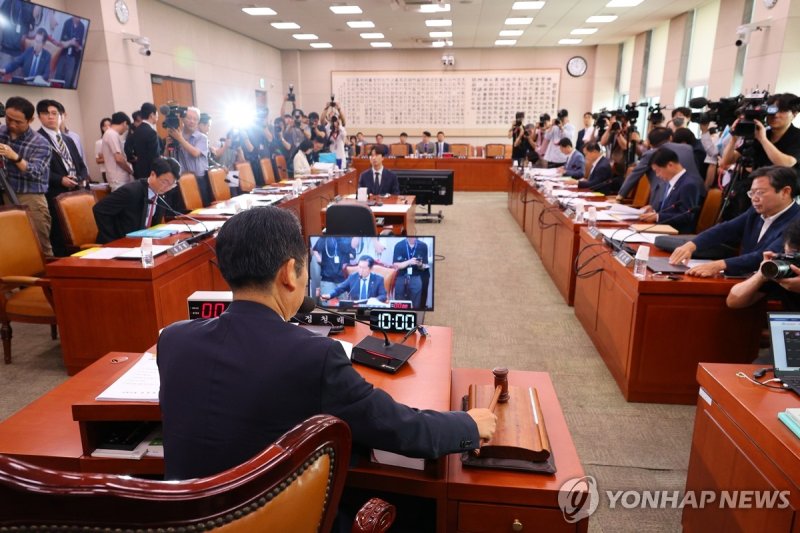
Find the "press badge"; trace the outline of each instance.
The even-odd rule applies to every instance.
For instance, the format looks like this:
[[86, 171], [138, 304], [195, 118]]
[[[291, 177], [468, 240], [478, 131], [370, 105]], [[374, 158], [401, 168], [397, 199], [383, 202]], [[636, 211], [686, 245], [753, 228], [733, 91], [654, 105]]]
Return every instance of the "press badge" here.
[[412, 276], [413, 274], [413, 267], [408, 267], [407, 270], [407, 275]]
[[18, 23], [16, 26], [16, 33], [21, 33], [21, 25]]
[[335, 264], [339, 264], [340, 263], [340, 259], [338, 255], [336, 256], [334, 256], [334, 262]]

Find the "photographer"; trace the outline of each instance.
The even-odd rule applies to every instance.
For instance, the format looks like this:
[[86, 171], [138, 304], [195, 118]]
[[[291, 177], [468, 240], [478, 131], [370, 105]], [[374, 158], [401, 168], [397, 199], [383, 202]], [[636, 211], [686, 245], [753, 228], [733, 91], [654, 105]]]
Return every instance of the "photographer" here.
[[543, 163], [546, 166], [545, 154], [547, 150], [549, 142], [546, 137], [546, 133], [551, 126], [551, 118], [549, 114], [545, 113], [539, 116], [539, 121], [536, 127], [529, 134], [529, 144], [532, 146], [538, 157]]
[[574, 126], [569, 122], [568, 111], [562, 108], [557, 114], [556, 118], [546, 130], [544, 137], [548, 142], [544, 157], [547, 162], [548, 168], [554, 168], [563, 166], [566, 160], [566, 156], [560, 151], [559, 143], [561, 139], [567, 138], [571, 140], [574, 135]]
[[713, 188], [715, 184], [719, 158], [719, 153], [717, 145], [719, 138], [718, 130], [715, 124], [711, 120], [707, 113], [703, 113], [698, 122], [701, 134], [700, 141], [706, 154], [704, 161], [706, 167], [705, 180], [706, 188], [709, 189]]
[[292, 145], [284, 137], [285, 120], [277, 117], [273, 122], [273, 139], [270, 146], [271, 153], [273, 154], [273, 166], [276, 177], [280, 174], [279, 170], [275, 165], [274, 156], [282, 155], [287, 163], [287, 172], [291, 172], [293, 167], [291, 158], [292, 152]]
[[340, 115], [336, 114], [330, 116], [329, 122], [325, 127], [325, 131], [330, 151], [334, 153], [336, 157], [336, 164], [338, 168], [342, 168], [342, 163], [347, 161], [347, 157], [345, 147], [347, 137], [347, 133], [340, 121]]
[[331, 100], [327, 103], [322, 115], [321, 118], [323, 125], [327, 125], [331, 121], [333, 117], [337, 117], [341, 127], [346, 126], [346, 120], [345, 115], [341, 107], [335, 101], [334, 95], [331, 95]]
[[188, 107], [184, 116], [182, 129], [168, 128], [168, 139], [167, 150], [170, 145], [175, 149], [176, 158], [180, 164], [183, 171], [192, 173], [199, 178], [206, 175], [208, 168], [208, 161], [209, 145], [207, 136], [200, 132], [198, 128], [200, 117], [200, 110], [195, 107]]
[[512, 160], [517, 162], [518, 166], [523, 166], [528, 149], [528, 144], [526, 138], [526, 129], [523, 127], [524, 113], [519, 111], [516, 115], [515, 120], [508, 132], [508, 138], [512, 139]]
[[[780, 300], [784, 311], [800, 311], [800, 269], [791, 261], [789, 265], [791, 276], [772, 280], [762, 274], [761, 269], [766, 262], [774, 260], [778, 254], [768, 251], [763, 254], [764, 260], [756, 273], [746, 280], [733, 286], [726, 300], [727, 306], [731, 308], [740, 308], [749, 307], [765, 297], [770, 300]], [[797, 255], [800, 250], [800, 219], [795, 219], [785, 228], [783, 236], [783, 254]]]
[[222, 166], [229, 170], [235, 169], [235, 165], [239, 163], [245, 162], [246, 159], [244, 154], [242, 138], [242, 133], [237, 129], [233, 129], [228, 132], [226, 136], [220, 140], [220, 145], [216, 148], [211, 150], [214, 159]]

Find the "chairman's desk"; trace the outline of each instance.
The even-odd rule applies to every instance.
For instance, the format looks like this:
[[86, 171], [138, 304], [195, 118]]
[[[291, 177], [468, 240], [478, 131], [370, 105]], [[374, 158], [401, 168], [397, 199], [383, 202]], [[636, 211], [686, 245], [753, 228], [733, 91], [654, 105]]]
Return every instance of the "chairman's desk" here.
[[[515, 520], [526, 526], [523, 531], [535, 528], [551, 531], [587, 531], [587, 520], [572, 525], [563, 522], [558, 505], [558, 490], [566, 480], [584, 475], [551, 381], [546, 373], [512, 370], [508, 378], [512, 386], [537, 387], [557, 469], [556, 475], [541, 475], [491, 470], [464, 470], [457, 454], [430, 462], [424, 471], [363, 461], [350, 471], [347, 482], [350, 487], [418, 496], [436, 502], [436, 531], [461, 532], [510, 531]], [[92, 458], [87, 455], [94, 447], [97, 425], [110, 420], [160, 420], [159, 406], [153, 403], [131, 402], [98, 402], [94, 398], [136, 362], [140, 353], [109, 353], [0, 424], [0, 453], [45, 467], [64, 470], [126, 474], [163, 474], [163, 461], [155, 457], [137, 460]], [[452, 343], [450, 328], [431, 326], [429, 338], [414, 336], [418, 351], [397, 374], [391, 375], [358, 365], [354, 366], [371, 384], [384, 390], [397, 400], [416, 408], [442, 410], [459, 409], [470, 384], [491, 384], [494, 378], [489, 370], [453, 369], [451, 377]], [[370, 332], [366, 326], [358, 324], [338, 337], [355, 343]], [[399, 340], [400, 334], [390, 334], [394, 341]]]
[[[507, 173], [511, 165], [511, 159], [461, 158], [405, 158], [383, 157], [383, 167], [390, 169], [421, 169], [454, 170], [454, 191], [507, 191]], [[360, 173], [371, 168], [369, 158], [354, 158], [351, 165]]]
[[[684, 507], [682, 523], [685, 532], [690, 533], [711, 531], [782, 532], [799, 532], [800, 526], [800, 441], [777, 417], [777, 413], [791, 407], [800, 407], [800, 398], [789, 392], [774, 392], [735, 375], [740, 371], [749, 376], [761, 366], [745, 365], [701, 363], [697, 369], [697, 381], [702, 388], [697, 400], [697, 409], [685, 491], [714, 491], [717, 501], [700, 508]], [[789, 507], [782, 509], [774, 508], [762, 509], [746, 508], [732, 509], [719, 506], [722, 491], [738, 491], [788, 491]]]

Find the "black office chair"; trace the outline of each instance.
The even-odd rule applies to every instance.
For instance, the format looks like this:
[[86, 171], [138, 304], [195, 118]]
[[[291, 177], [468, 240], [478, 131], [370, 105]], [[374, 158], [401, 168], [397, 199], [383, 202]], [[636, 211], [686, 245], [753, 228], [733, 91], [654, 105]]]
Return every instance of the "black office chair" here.
[[378, 232], [375, 218], [373, 213], [369, 207], [363, 204], [347, 203], [331, 204], [326, 211], [326, 234], [331, 235], [366, 236], [378, 236]]

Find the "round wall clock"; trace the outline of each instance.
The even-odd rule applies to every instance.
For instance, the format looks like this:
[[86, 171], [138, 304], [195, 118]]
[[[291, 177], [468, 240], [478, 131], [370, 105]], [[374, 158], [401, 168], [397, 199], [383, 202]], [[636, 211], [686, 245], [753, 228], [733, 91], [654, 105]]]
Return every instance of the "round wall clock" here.
[[573, 56], [567, 63], [567, 73], [574, 77], [578, 77], [583, 76], [586, 72], [588, 67], [587, 62], [583, 57], [579, 56]]
[[129, 9], [127, 3], [123, 0], [116, 0], [114, 7], [116, 17], [119, 22], [123, 24], [127, 23], [129, 19]]
[[762, 0], [764, 6], [768, 9], [772, 9], [777, 4], [778, 0]]

